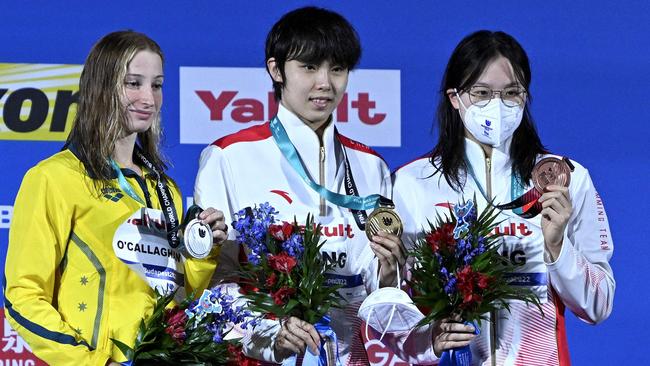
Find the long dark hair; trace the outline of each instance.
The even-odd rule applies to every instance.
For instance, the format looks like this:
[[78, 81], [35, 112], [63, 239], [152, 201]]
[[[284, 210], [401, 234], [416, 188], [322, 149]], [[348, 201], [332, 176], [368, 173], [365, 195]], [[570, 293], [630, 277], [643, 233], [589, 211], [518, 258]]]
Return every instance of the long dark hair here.
[[529, 90], [531, 75], [529, 60], [525, 51], [513, 37], [503, 32], [482, 30], [466, 36], [457, 46], [453, 52], [448, 63], [442, 80], [437, 115], [439, 139], [431, 154], [430, 159], [437, 172], [442, 172], [449, 185], [457, 191], [461, 191], [466, 177], [464, 126], [458, 111], [452, 105], [447, 94], [447, 90], [455, 88], [460, 91], [471, 87], [478, 79], [491, 61], [500, 56], [506, 58], [512, 66], [517, 80], [528, 92], [522, 122], [513, 135], [510, 151], [513, 172], [521, 178], [522, 182], [526, 182], [531, 178], [531, 174], [537, 155], [546, 152], [537, 133], [529, 108], [531, 97]]

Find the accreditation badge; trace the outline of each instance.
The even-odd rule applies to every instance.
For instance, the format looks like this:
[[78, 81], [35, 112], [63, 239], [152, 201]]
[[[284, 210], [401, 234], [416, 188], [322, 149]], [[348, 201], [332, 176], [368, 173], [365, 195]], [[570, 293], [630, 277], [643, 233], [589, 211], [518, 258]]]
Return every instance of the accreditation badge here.
[[[180, 252], [170, 246], [167, 234], [165, 216], [162, 211], [144, 207], [134, 212], [124, 223], [117, 228], [113, 240], [113, 248], [117, 257], [144, 280], [154, 289], [162, 293], [169, 293], [183, 287], [184, 283], [184, 274], [183, 257]], [[178, 297], [185, 295], [177, 293]]]

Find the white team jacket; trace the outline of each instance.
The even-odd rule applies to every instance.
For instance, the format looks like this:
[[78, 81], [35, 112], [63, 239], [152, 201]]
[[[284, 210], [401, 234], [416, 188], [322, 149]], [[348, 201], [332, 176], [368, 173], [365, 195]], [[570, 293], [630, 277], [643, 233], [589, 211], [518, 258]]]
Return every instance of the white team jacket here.
[[[280, 212], [279, 219], [291, 222], [295, 219], [304, 222], [308, 213], [320, 217], [321, 196], [307, 186], [284, 157], [277, 146], [267, 123], [240, 131], [217, 140], [202, 151], [194, 195], [195, 201], [202, 207], [216, 207], [224, 211], [227, 223], [232, 222], [233, 214], [246, 207], [268, 202]], [[339, 353], [343, 364], [367, 363], [365, 350], [358, 331], [359, 321], [356, 316], [356, 310], [367, 294], [377, 287], [377, 260], [370, 248], [365, 234], [359, 230], [350, 211], [325, 201], [326, 215], [320, 218], [323, 238], [327, 240], [323, 248], [324, 257], [336, 263], [336, 271], [330, 275], [331, 281], [345, 284], [341, 293], [350, 304], [343, 309], [334, 309], [331, 314], [332, 324], [339, 341]], [[314, 131], [280, 104], [278, 117], [299, 154], [304, 166], [314, 181], [318, 183], [324, 178], [324, 186], [332, 191], [344, 194], [344, 167], [341, 146], [345, 147], [355, 183], [361, 196], [380, 194], [388, 197], [391, 190], [391, 176], [386, 164], [373, 149], [340, 135], [335, 136], [333, 123], [328, 126], [323, 134], [324, 154], [324, 166], [320, 167], [321, 151], [318, 138]], [[257, 328], [251, 339], [246, 340], [244, 348], [249, 356], [274, 363], [272, 344], [279, 329], [278, 322], [269, 321]], [[222, 252], [227, 258], [220, 259], [216, 276], [225, 276], [236, 262], [238, 250], [235, 243], [227, 242]], [[234, 240], [235, 234], [232, 229], [228, 239]]]
[[[521, 285], [530, 285], [543, 301], [544, 318], [534, 306], [528, 307], [521, 303], [513, 303], [510, 314], [504, 311], [497, 316], [496, 332], [498, 337], [496, 356], [498, 365], [530, 364], [541, 365], [569, 365], [569, 357], [564, 324], [565, 306], [581, 319], [589, 323], [598, 323], [607, 318], [612, 311], [615, 283], [609, 262], [613, 249], [611, 234], [602, 201], [595, 189], [587, 170], [574, 161], [575, 169], [571, 174], [569, 190], [573, 208], [573, 212], [566, 229], [562, 250], [555, 262], [548, 263], [545, 256], [539, 216], [526, 220], [509, 211], [503, 211], [498, 220], [505, 219], [494, 231], [506, 234], [502, 253], [522, 265], [518, 278]], [[434, 223], [437, 214], [449, 214], [448, 205], [476, 197], [479, 210], [483, 210], [487, 204], [474, 179], [469, 175], [461, 195], [450, 187], [441, 173], [434, 174], [435, 170], [427, 157], [413, 161], [399, 169], [394, 175], [393, 201], [405, 224], [404, 244], [409, 248], [430, 219]], [[496, 204], [511, 202], [511, 168], [509, 154], [509, 141], [501, 147], [493, 149], [490, 172], [482, 148], [470, 139], [465, 139], [467, 157], [481, 186], [486, 190], [486, 174], [490, 174], [492, 195]], [[471, 345], [474, 365], [490, 365], [490, 336], [489, 321], [481, 324], [481, 333]], [[422, 363], [435, 358], [425, 346], [420, 355], [400, 355], [414, 357]]]

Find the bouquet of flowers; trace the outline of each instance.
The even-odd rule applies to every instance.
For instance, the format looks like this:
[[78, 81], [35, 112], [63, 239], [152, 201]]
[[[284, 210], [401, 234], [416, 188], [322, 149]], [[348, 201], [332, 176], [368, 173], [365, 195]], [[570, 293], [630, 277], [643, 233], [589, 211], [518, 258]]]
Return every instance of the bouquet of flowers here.
[[250, 300], [248, 308], [267, 317], [281, 319], [293, 316], [313, 324], [317, 329], [335, 342], [335, 336], [329, 325], [329, 319], [326, 315], [330, 307], [339, 307], [341, 298], [337, 291], [341, 285], [330, 286], [324, 273], [334, 267], [321, 258], [320, 250], [324, 244], [320, 239], [321, 225], [316, 225], [309, 214], [304, 227], [295, 223], [281, 222], [275, 218], [279, 212], [267, 203], [251, 208], [247, 208], [238, 212], [232, 225], [238, 232], [237, 241], [247, 249], [248, 255], [241, 272], [243, 286], [246, 292], [245, 297]]
[[252, 317], [249, 311], [233, 304], [235, 299], [223, 291], [219, 286], [211, 290], [205, 290], [197, 301], [189, 297], [180, 304], [170, 308], [168, 304], [173, 300], [175, 293], [161, 294], [157, 293], [157, 299], [152, 315], [141, 321], [133, 348], [115, 339], [111, 339], [129, 360], [123, 365], [179, 365], [183, 364], [194, 365], [223, 365], [237, 356], [237, 340], [225, 340], [226, 335], [236, 326], [243, 328], [256, 325], [256, 319]]
[[[499, 253], [501, 237], [492, 234], [499, 212], [492, 205], [478, 216], [474, 201], [470, 200], [462, 204], [455, 205], [448, 216], [442, 217], [438, 216], [435, 224], [429, 223], [429, 228], [419, 240], [410, 254], [416, 261], [416, 265], [411, 270], [411, 278], [408, 282], [413, 292], [413, 301], [419, 307], [428, 311], [421, 325], [446, 318], [458, 316], [465, 321], [476, 322], [487, 318], [486, 314], [497, 309], [509, 309], [509, 300], [519, 300], [533, 304], [542, 310], [539, 300], [532, 291], [508, 284], [507, 274], [515, 271], [516, 266]], [[467, 353], [463, 354], [461, 349], [461, 357], [472, 357], [467, 346]]]

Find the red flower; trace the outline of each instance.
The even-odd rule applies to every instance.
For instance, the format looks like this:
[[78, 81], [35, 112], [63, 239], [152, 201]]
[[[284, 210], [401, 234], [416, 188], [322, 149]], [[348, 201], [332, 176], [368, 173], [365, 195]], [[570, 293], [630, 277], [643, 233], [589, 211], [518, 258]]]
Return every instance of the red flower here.
[[430, 233], [425, 236], [425, 240], [434, 252], [441, 250], [453, 250], [456, 243], [456, 241], [453, 236], [454, 225], [449, 223], [444, 223], [441, 227]]
[[166, 325], [165, 332], [166, 333], [171, 336], [174, 341], [178, 344], [183, 344], [186, 336], [185, 329], [185, 325], [188, 319], [188, 318], [185, 312], [177, 306], [173, 307], [175, 308], [165, 310], [164, 319]]
[[468, 265], [457, 272], [457, 287], [463, 297], [463, 302], [461, 306], [466, 308], [471, 307], [481, 302], [483, 298], [481, 294], [483, 290], [487, 289], [492, 281], [492, 277], [486, 275], [475, 271]]
[[485, 275], [481, 273], [478, 273], [478, 277], [477, 286], [482, 290], [484, 290], [488, 288], [491, 283], [493, 279], [492, 277]]
[[276, 273], [272, 273], [271, 275], [267, 277], [265, 284], [269, 288], [273, 286], [277, 283], [277, 277]]
[[276, 305], [284, 305], [290, 296], [296, 293], [296, 289], [284, 286], [279, 289], [279, 290], [275, 292], [271, 292], [271, 295]]
[[268, 259], [269, 265], [272, 269], [276, 270], [283, 273], [290, 273], [297, 263], [296, 259], [292, 257], [285, 252], [281, 252], [280, 254], [276, 255], [269, 255]]
[[293, 231], [294, 228], [293, 225], [285, 221], [282, 225], [270, 225], [268, 230], [273, 238], [280, 241], [284, 241], [288, 239]]
[[482, 301], [482, 296], [477, 294], [469, 293], [471, 294], [466, 294], [463, 298], [463, 302], [460, 306], [464, 308], [470, 308], [478, 304]]

